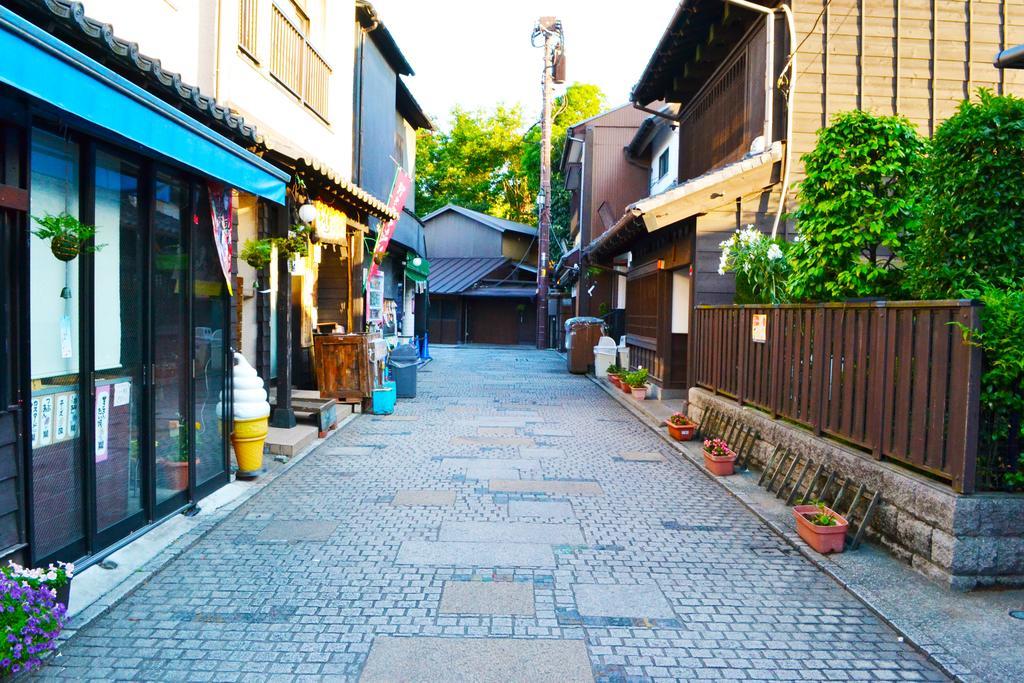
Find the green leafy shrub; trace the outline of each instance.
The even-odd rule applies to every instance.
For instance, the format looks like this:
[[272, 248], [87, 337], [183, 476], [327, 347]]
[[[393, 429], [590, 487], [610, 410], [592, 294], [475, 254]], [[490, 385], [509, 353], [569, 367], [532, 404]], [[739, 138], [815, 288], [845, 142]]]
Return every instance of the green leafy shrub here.
[[816, 147], [803, 157], [806, 176], [799, 186], [799, 208], [794, 212], [799, 237], [791, 251], [792, 276], [788, 283], [793, 299], [819, 301], [869, 297], [889, 298], [900, 293], [900, 260], [905, 246], [919, 229], [921, 213], [921, 186], [927, 143], [904, 116], [881, 116], [858, 110], [835, 114], [829, 126], [819, 131]]
[[274, 244], [273, 240], [269, 239], [247, 240], [239, 253], [240, 258], [253, 268], [260, 269], [267, 267], [271, 262]]
[[750, 224], [720, 244], [721, 254], [719, 274], [735, 273], [736, 304], [779, 304], [788, 302], [787, 281], [791, 275], [791, 267], [786, 255], [791, 246], [783, 240], [766, 236]]
[[926, 181], [927, 199], [922, 229], [908, 253], [908, 285], [915, 295], [928, 298], [945, 297], [963, 290], [984, 288], [987, 284], [1008, 281], [1022, 282], [1024, 275], [1024, 99], [1012, 96], [996, 96], [982, 88], [976, 101], [964, 100], [955, 114], [936, 130], [927, 164]]
[[644, 387], [647, 383], [649, 375], [648, 369], [641, 368], [635, 371], [624, 373], [623, 380], [626, 385], [632, 388], [637, 388]]

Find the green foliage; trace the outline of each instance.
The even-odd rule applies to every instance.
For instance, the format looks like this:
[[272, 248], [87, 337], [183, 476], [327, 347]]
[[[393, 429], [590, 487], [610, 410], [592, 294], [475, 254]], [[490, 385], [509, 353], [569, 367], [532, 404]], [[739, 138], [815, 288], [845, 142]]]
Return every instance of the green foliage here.
[[719, 273], [735, 272], [736, 304], [779, 304], [788, 302], [787, 282], [791, 274], [791, 265], [785, 254], [792, 248], [790, 244], [779, 238], [771, 239], [751, 225], [731, 235], [730, 239], [719, 244], [722, 250]]
[[105, 245], [94, 245], [90, 247], [84, 247], [85, 243], [94, 238], [96, 234], [96, 228], [83, 222], [65, 212], [55, 215], [47, 213], [42, 217], [33, 216], [33, 220], [41, 227], [31, 233], [43, 240], [51, 240], [51, 250], [62, 260], [69, 260], [83, 250], [92, 253], [100, 251]]
[[813, 524], [819, 526], [837, 526], [837, 521], [834, 514], [827, 507], [825, 503], [815, 498], [809, 499], [799, 499], [797, 504], [802, 505], [812, 505], [816, 507], [818, 511], [814, 513], [805, 513], [804, 517]]
[[835, 114], [829, 126], [819, 131], [816, 147], [803, 157], [806, 176], [799, 186], [799, 207], [794, 214], [800, 236], [790, 255], [793, 273], [788, 285], [794, 299], [817, 301], [867, 297], [887, 298], [900, 293], [900, 259], [907, 241], [920, 229], [921, 187], [927, 143], [904, 116], [881, 116], [861, 111]]
[[682, 413], [674, 413], [668, 418], [668, 422], [674, 426], [682, 427], [695, 425], [695, 423]]
[[1024, 272], [1024, 99], [1012, 96], [996, 96], [983, 88], [978, 94], [978, 101], [963, 101], [956, 114], [941, 125], [935, 134], [927, 168], [927, 199], [923, 228], [908, 255], [908, 285], [917, 296], [930, 298], [946, 296], [962, 290], [984, 288], [988, 282], [1020, 281]]
[[606, 374], [609, 375], [617, 375], [625, 371], [625, 369], [618, 365], [613, 363], [607, 367]]
[[493, 111], [467, 111], [457, 107], [453, 109], [451, 130], [444, 132], [419, 131], [417, 138], [417, 164], [416, 207], [421, 216], [451, 203], [499, 217], [530, 224], [536, 223], [534, 198], [522, 166], [523, 131], [523, 117], [521, 106], [508, 107], [498, 104]]
[[646, 386], [649, 374], [648, 370], [644, 368], [639, 368], [638, 370], [624, 373], [622, 381], [631, 388], [640, 388]]
[[267, 267], [271, 262], [274, 244], [273, 239], [260, 239], [256, 240], [249, 240], [245, 242], [239, 254], [240, 258], [249, 265], [257, 269], [261, 269]]

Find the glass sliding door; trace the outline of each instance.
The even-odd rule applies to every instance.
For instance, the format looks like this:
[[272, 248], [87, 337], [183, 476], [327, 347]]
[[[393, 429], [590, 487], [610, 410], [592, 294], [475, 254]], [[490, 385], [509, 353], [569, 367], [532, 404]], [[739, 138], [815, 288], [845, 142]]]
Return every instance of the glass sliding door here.
[[144, 356], [144, 288], [140, 286], [145, 274], [144, 230], [139, 207], [140, 170], [137, 165], [105, 151], [97, 150], [96, 162], [94, 216], [97, 232], [94, 243], [103, 246], [93, 255], [94, 377], [95, 429], [93, 458], [95, 465], [95, 515], [100, 547], [116, 540], [144, 524], [144, 496], [143, 461], [147, 446], [141, 438], [144, 393], [142, 379]]
[[156, 506], [158, 516], [176, 505], [186, 503], [189, 478], [189, 455], [191, 451], [191, 430], [189, 426], [188, 390], [191, 374], [188, 340], [188, 295], [190, 268], [185, 228], [188, 224], [189, 186], [178, 177], [160, 171], [156, 176], [153, 211], [151, 312], [153, 336], [153, 391]]
[[225, 340], [230, 338], [228, 327], [230, 300], [214, 239], [209, 193], [206, 187], [197, 185], [195, 195], [197, 202], [192, 239], [193, 289], [192, 305], [195, 372], [193, 383], [196, 469], [196, 483], [198, 488], [212, 482], [227, 483], [225, 442], [222, 435], [226, 430], [221, 399], [227, 392]]
[[[49, 240], [32, 235], [29, 248], [30, 290], [29, 298], [31, 347], [30, 359], [31, 399], [29, 407], [31, 424], [31, 522], [34, 558], [79, 557], [87, 551], [83, 482], [81, 367], [79, 340], [79, 317], [83, 299], [79, 279], [80, 257], [64, 262], [52, 253]], [[79, 217], [79, 146], [75, 141], [35, 128], [32, 132], [30, 215], [39, 218], [64, 214]], [[40, 226], [33, 220], [30, 228], [37, 231]]]

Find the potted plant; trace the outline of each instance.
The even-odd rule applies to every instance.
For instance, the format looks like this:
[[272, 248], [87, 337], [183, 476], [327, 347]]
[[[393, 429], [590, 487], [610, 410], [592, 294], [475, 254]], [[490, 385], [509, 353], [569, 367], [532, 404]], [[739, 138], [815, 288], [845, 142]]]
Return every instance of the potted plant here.
[[[26, 570], [16, 564], [5, 569], [0, 579], [0, 631], [7, 637], [0, 638], [0, 678], [7, 680], [9, 676], [34, 669], [41, 665], [43, 654], [56, 649], [56, 640], [64, 625], [67, 605], [57, 601], [54, 589], [45, 583], [49, 578], [16, 577], [11, 574], [25, 572], [36, 573], [44, 570]], [[45, 576], [49, 576], [50, 571], [46, 569]]]
[[270, 239], [247, 240], [239, 253], [240, 258], [252, 267], [258, 270], [265, 268], [270, 265], [274, 246], [274, 241]]
[[793, 507], [793, 513], [797, 523], [797, 531], [801, 538], [816, 551], [823, 554], [834, 552], [842, 552], [845, 544], [845, 538], [849, 525], [846, 519], [826, 506], [823, 502], [811, 499]]
[[187, 431], [183, 428], [179, 428], [178, 447], [176, 451], [170, 451], [169, 456], [158, 460], [163, 471], [166, 487], [176, 491], [188, 489], [188, 465], [189, 455]]
[[665, 423], [672, 438], [678, 441], [690, 441], [695, 434], [698, 425], [692, 421], [684, 413], [675, 413], [667, 419]]
[[46, 214], [42, 218], [33, 216], [33, 220], [40, 225], [39, 229], [31, 232], [37, 237], [50, 240], [50, 249], [54, 256], [61, 261], [68, 262], [77, 257], [84, 249], [92, 253], [99, 251], [104, 245], [95, 245], [91, 247], [85, 247], [85, 243], [94, 238], [96, 233], [96, 227], [82, 223], [76, 218], [65, 212], [58, 215]]
[[648, 370], [643, 367], [633, 372], [627, 373], [624, 380], [628, 386], [633, 397], [638, 400], [645, 400], [648, 389], [647, 381], [648, 377]]
[[0, 568], [3, 576], [35, 589], [44, 586], [54, 591], [56, 601], [66, 607], [69, 603], [71, 581], [74, 574], [74, 565], [70, 563], [58, 562], [50, 564], [47, 568], [31, 569], [23, 567], [10, 560], [8, 565]]
[[616, 386], [620, 386], [619, 381], [619, 377], [624, 370], [621, 366], [614, 364], [609, 365], [606, 371], [606, 375], [609, 381]]
[[737, 454], [733, 452], [725, 441], [719, 438], [705, 440], [703, 453], [706, 468], [711, 472], [717, 476], [728, 476], [734, 474], [734, 463], [737, 458]]

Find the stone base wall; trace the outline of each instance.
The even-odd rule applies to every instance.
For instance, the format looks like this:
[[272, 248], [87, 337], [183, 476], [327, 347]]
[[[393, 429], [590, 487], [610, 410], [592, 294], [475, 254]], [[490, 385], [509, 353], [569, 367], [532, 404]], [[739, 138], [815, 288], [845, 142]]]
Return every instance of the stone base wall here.
[[958, 495], [948, 486], [893, 463], [875, 460], [869, 455], [779, 420], [773, 420], [765, 413], [751, 407], [741, 407], [734, 401], [699, 388], [689, 390], [689, 416], [699, 422], [704, 409], [713, 406], [739, 419], [760, 434], [751, 466], [762, 470], [776, 447], [780, 445], [835, 470], [840, 475], [881, 493], [881, 503], [876, 509], [866, 535], [923, 574], [961, 590], [992, 586], [1024, 586], [1024, 495], [993, 493]]

